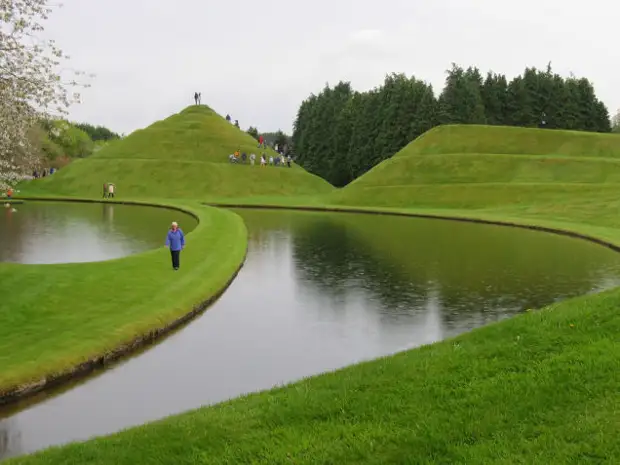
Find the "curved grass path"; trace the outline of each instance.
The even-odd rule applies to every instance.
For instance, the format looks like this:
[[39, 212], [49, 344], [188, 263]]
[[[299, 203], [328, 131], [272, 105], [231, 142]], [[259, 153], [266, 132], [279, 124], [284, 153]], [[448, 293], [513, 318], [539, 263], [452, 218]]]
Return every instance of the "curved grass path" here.
[[[54, 265], [28, 265], [0, 263], [0, 285], [2, 289], [2, 305], [0, 309], [0, 403], [9, 401], [87, 372], [139, 347], [179, 325], [201, 311], [225, 289], [243, 263], [247, 244], [247, 231], [241, 218], [231, 212], [189, 203], [180, 207], [164, 202], [150, 202], [148, 204], [180, 209], [197, 217], [200, 223], [188, 234], [186, 248], [183, 254], [183, 266], [177, 273], [170, 270], [168, 250], [163, 247], [166, 231], [162, 231], [162, 247], [128, 257], [101, 262]], [[53, 200], [77, 200], [57, 198]]]
[[[620, 349], [617, 336], [620, 332], [620, 288], [600, 294], [569, 300], [464, 334], [456, 338], [303, 380], [285, 387], [251, 395], [179, 415], [102, 438], [61, 447], [6, 462], [10, 464], [120, 464], [149, 463], [200, 464], [249, 463], [279, 464], [492, 463], [617, 463], [620, 459], [620, 443], [615, 439], [619, 423]], [[598, 228], [582, 224], [541, 221], [463, 211], [390, 209], [383, 212], [477, 219], [556, 229], [595, 237], [616, 249], [620, 244], [620, 229]]]

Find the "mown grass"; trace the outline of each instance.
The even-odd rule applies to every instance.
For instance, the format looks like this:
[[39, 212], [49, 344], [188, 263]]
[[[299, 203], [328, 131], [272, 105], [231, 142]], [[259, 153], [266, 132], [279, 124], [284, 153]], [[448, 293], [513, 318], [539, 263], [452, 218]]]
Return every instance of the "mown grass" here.
[[620, 138], [614, 134], [604, 134], [576, 131], [534, 129], [517, 127], [468, 125], [446, 125], [433, 128], [402, 149], [396, 156], [475, 153], [510, 154], [553, 155], [591, 157], [620, 157]]
[[227, 196], [258, 195], [303, 195], [329, 192], [334, 189], [329, 183], [294, 164], [291, 168], [271, 166], [260, 168], [258, 159], [256, 165], [229, 164], [228, 155], [237, 150], [259, 156], [262, 151], [274, 156], [272, 149], [260, 150], [257, 143], [251, 136], [232, 125], [205, 105], [190, 107], [144, 129], [136, 131], [125, 138], [111, 143], [88, 159], [76, 160], [52, 176], [20, 185], [22, 192], [34, 195], [51, 192], [56, 194], [95, 198], [101, 197], [103, 182], [116, 183], [117, 195], [124, 198], [173, 198], [198, 199], [208, 195]]
[[[7, 462], [25, 464], [132, 464], [136, 463], [213, 464], [238, 463], [290, 464], [451, 464], [620, 463], [620, 442], [616, 439], [620, 423], [620, 344], [620, 288], [599, 295], [576, 298], [479, 329], [456, 338], [300, 381], [294, 384], [179, 415], [106, 437], [57, 448]], [[579, 232], [620, 245], [618, 166], [613, 159], [620, 155], [620, 138], [612, 141], [611, 136], [508, 128], [450, 127], [433, 129], [419, 139], [410, 156], [446, 154], [433, 161], [384, 162], [344, 190], [300, 197], [268, 196], [204, 197], [214, 203], [325, 207], [476, 218], [537, 225]], [[491, 157], [514, 153], [576, 157], [561, 164], [566, 170], [536, 157]], [[604, 168], [583, 165], [581, 158], [590, 156]]]
[[55, 265], [27, 265], [0, 263], [0, 286], [2, 290], [2, 304], [0, 308], [0, 394], [20, 385], [39, 380], [45, 376], [63, 372], [83, 362], [112, 350], [155, 328], [162, 327], [192, 310], [193, 306], [210, 298], [222, 289], [243, 261], [248, 234], [242, 220], [231, 212], [197, 205], [186, 207], [199, 217], [200, 223], [187, 237], [187, 246], [182, 258], [182, 267], [177, 273], [171, 270], [169, 252], [163, 246], [166, 231], [162, 231], [162, 247], [145, 253], [104, 262]]
[[298, 382], [293, 385], [180, 415], [104, 438], [54, 449], [7, 463], [36, 464], [120, 464], [151, 463], [198, 464], [251, 463], [279, 464], [300, 463], [314, 464], [455, 463], [614, 463], [620, 456], [620, 444], [615, 440], [618, 424], [618, 362], [616, 338], [620, 325], [613, 294], [607, 293], [593, 306], [590, 299], [582, 298], [481, 329], [458, 338]]

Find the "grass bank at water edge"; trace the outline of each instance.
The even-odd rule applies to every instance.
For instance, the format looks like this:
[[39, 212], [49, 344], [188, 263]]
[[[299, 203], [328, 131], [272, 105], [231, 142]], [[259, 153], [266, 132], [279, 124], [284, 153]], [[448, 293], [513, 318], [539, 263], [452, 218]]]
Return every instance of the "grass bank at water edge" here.
[[14, 395], [62, 375], [70, 375], [80, 365], [107, 358], [133, 348], [139, 342], [194, 311], [223, 291], [243, 262], [247, 245], [247, 231], [241, 218], [229, 211], [191, 204], [182, 206], [184, 210], [197, 216], [199, 224], [188, 236], [182, 267], [178, 272], [171, 271], [169, 253], [163, 246], [163, 231], [161, 248], [128, 257], [101, 262], [54, 265], [28, 265], [0, 263], [0, 287], [3, 295], [0, 310], [0, 399], [8, 400]]
[[[172, 417], [103, 438], [52, 449], [30, 456], [9, 460], [8, 464], [132, 464], [136, 463], [191, 464], [262, 463], [267, 464], [360, 464], [413, 463], [418, 464], [529, 463], [619, 463], [620, 443], [615, 439], [620, 420], [620, 377], [615, 375], [620, 367], [620, 345], [616, 342], [620, 329], [620, 289], [571, 300], [473, 331], [446, 341], [314, 377], [277, 389], [258, 393]], [[620, 243], [620, 235], [616, 234], [614, 243]]]
[[619, 293], [615, 291], [593, 298], [581, 298], [489, 326], [447, 341], [312, 378], [282, 388], [249, 396], [177, 416], [100, 439], [48, 450], [32, 456], [7, 461], [11, 464], [132, 464], [138, 463], [191, 464], [259, 463], [270, 464], [376, 464], [399, 463], [433, 464], [512, 463], [616, 463], [620, 460], [618, 380], [619, 347], [615, 341], [620, 330]]

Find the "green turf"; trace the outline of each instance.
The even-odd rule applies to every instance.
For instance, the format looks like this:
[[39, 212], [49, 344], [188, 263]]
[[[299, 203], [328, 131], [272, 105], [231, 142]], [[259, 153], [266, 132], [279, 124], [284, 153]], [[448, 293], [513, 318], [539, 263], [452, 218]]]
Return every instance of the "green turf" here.
[[[46, 193], [94, 198], [101, 197], [103, 182], [115, 182], [118, 198], [175, 198], [198, 199], [207, 195], [228, 196], [257, 195], [279, 195], [283, 196], [316, 194], [330, 192], [333, 188], [329, 183], [293, 164], [291, 168], [270, 166], [263, 168], [259, 166], [260, 151], [255, 140], [246, 133], [238, 129], [205, 105], [189, 107], [181, 112], [133, 133], [121, 140], [113, 142], [89, 158], [76, 160], [50, 177], [23, 184], [18, 188], [28, 194], [41, 194]], [[248, 155], [254, 152], [257, 156], [256, 166], [229, 164], [228, 155], [238, 149]], [[263, 150], [270, 155], [276, 155], [272, 150]]]
[[498, 126], [466, 125], [444, 125], [431, 129], [404, 148], [396, 156], [471, 153], [489, 153], [572, 156], [605, 157], [620, 158], [620, 139], [614, 134], [603, 134], [578, 131], [571, 131]]
[[[571, 208], [564, 200], [568, 197], [571, 204], [586, 201], [598, 202], [601, 198], [613, 200], [620, 194], [620, 137], [610, 134], [601, 134], [567, 131], [469, 125], [451, 125], [434, 128], [413, 141], [390, 159], [383, 162], [344, 188], [333, 192], [325, 202], [331, 204], [407, 208], [440, 208], [478, 210], [500, 208], [500, 214], [506, 213], [505, 208], [517, 208], [523, 213], [526, 209], [530, 213], [555, 207], [562, 212], [558, 219], [566, 219], [566, 209]], [[601, 205], [607, 212], [613, 211], [612, 205]]]
[[[49, 450], [7, 462], [38, 465], [166, 463], [183, 464], [259, 463], [264, 464], [538, 464], [611, 464], [620, 463], [620, 441], [616, 440], [620, 424], [620, 338], [620, 288], [603, 293], [569, 300], [435, 344], [304, 380], [285, 387], [260, 393], [172, 417], [100, 439]], [[509, 128], [449, 126], [434, 129], [344, 189], [329, 193], [292, 197], [273, 195], [205, 196], [210, 202], [348, 208], [467, 217], [546, 226], [594, 236], [620, 245], [620, 192], [619, 175], [620, 136]]]
[[222, 289], [244, 259], [248, 231], [240, 217], [225, 210], [194, 205], [186, 208], [198, 215], [200, 221], [197, 227], [187, 235], [187, 245], [183, 254], [183, 266], [177, 273], [171, 270], [168, 251], [163, 246], [165, 231], [162, 232], [162, 248], [124, 258], [94, 263], [82, 263], [58, 265], [27, 265], [0, 263], [0, 281], [3, 292], [0, 310], [0, 394], [22, 384], [38, 380], [47, 375], [63, 372], [80, 363], [109, 351], [155, 328], [161, 327], [192, 310], [194, 305], [209, 298]]

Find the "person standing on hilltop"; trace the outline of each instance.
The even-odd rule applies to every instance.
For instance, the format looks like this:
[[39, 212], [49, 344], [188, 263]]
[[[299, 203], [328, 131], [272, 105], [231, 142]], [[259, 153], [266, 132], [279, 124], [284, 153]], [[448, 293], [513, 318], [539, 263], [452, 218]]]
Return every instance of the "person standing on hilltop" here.
[[201, 92], [199, 92], [198, 95], [198, 105], [202, 104], [201, 103]]
[[166, 239], [166, 247], [169, 247], [171, 255], [172, 265], [174, 270], [177, 271], [180, 267], [180, 253], [183, 249], [185, 245], [184, 233], [178, 226], [178, 222], [172, 222], [171, 226], [168, 232]]
[[198, 101], [199, 95], [196, 91], [194, 95], [195, 104], [198, 105]]

